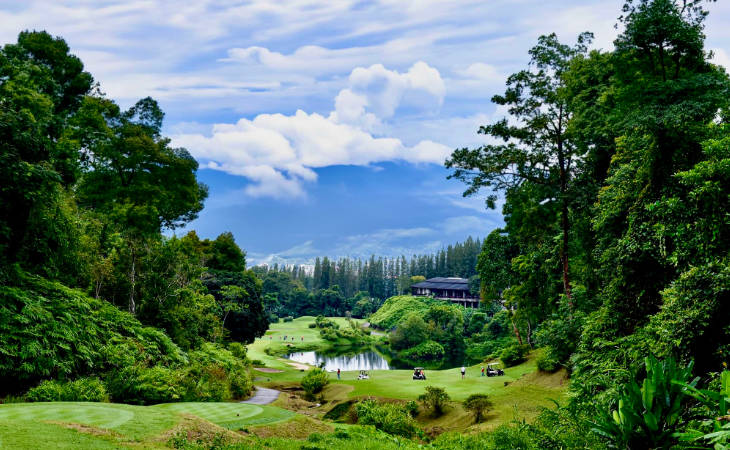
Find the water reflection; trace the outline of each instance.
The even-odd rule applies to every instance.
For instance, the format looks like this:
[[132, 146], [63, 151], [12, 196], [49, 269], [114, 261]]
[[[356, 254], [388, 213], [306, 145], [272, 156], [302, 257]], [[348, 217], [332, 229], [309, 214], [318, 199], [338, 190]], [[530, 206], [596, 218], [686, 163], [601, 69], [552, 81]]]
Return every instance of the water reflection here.
[[315, 351], [301, 352], [296, 352], [285, 356], [287, 358], [297, 362], [318, 366], [324, 362], [324, 369], [328, 371], [335, 371], [339, 368], [341, 371], [366, 370], [390, 370], [389, 362], [381, 355], [374, 351], [370, 350], [354, 354], [336, 355], [325, 355]]

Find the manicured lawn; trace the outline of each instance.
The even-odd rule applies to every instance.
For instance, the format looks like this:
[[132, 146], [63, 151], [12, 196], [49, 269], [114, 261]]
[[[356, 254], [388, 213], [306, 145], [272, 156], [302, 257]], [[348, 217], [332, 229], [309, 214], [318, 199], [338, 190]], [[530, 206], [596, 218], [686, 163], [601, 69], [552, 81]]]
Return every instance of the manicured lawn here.
[[237, 430], [244, 426], [268, 424], [287, 420], [297, 415], [293, 412], [275, 407], [264, 405], [257, 405], [238, 403], [223, 403], [190, 402], [186, 403], [172, 403], [157, 405], [149, 407], [157, 410], [192, 414], [228, 429]]
[[24, 403], [0, 405], [0, 448], [27, 449], [47, 448], [90, 449], [119, 448], [123, 445], [131, 444], [145, 448], [158, 448], [164, 446], [165, 440], [159, 437], [182, 421], [181, 413], [191, 414], [228, 429], [236, 430], [242, 427], [283, 422], [292, 418], [297, 414], [276, 407], [234, 403], [184, 403], [164, 404], [145, 407], [121, 404], [70, 402]]

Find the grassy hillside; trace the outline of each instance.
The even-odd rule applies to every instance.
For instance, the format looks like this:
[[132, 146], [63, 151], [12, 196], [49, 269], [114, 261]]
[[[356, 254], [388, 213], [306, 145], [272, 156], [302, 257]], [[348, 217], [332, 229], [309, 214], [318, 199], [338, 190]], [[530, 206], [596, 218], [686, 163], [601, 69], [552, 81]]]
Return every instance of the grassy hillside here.
[[436, 300], [426, 297], [419, 297], [407, 295], [390, 297], [369, 319], [372, 325], [385, 330], [389, 330], [395, 326], [409, 314], [413, 312], [418, 313], [425, 313]]

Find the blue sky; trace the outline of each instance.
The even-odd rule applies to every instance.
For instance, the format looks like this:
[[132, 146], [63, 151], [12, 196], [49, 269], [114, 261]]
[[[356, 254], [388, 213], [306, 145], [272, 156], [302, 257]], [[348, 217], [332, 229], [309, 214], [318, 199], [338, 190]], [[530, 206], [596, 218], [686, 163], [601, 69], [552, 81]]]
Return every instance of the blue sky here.
[[[622, 1], [562, 0], [471, 1], [391, 0], [198, 1], [194, 2], [132, 0], [0, 1], [0, 43], [12, 42], [23, 29], [42, 29], [64, 37], [108, 95], [125, 107], [148, 95], [158, 99], [166, 113], [165, 131], [176, 145], [186, 147], [200, 164], [199, 178], [210, 186], [210, 196], [200, 217], [188, 226], [207, 238], [229, 230], [248, 253], [250, 262], [310, 262], [314, 256], [406, 255], [433, 251], [470, 235], [481, 238], [502, 224], [501, 212], [485, 210], [482, 197], [463, 199], [461, 183], [447, 180], [443, 162], [455, 147], [478, 145], [477, 126], [503, 116], [488, 100], [503, 89], [505, 77], [528, 64], [527, 52], [539, 35], [556, 31], [561, 39], [571, 43], [581, 31], [594, 31], [596, 48], [610, 49]], [[717, 63], [729, 66], [730, 8], [725, 1], [710, 5], [706, 32]]]

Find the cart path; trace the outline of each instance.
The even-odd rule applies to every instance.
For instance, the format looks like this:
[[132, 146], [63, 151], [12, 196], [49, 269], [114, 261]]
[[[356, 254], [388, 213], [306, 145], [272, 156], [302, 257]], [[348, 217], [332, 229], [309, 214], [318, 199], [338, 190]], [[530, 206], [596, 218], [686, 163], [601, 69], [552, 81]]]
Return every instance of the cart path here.
[[247, 400], [241, 401], [241, 403], [244, 403], [260, 405], [266, 405], [271, 403], [277, 399], [280, 393], [280, 391], [268, 388], [260, 387], [255, 387], [255, 393], [252, 397]]

